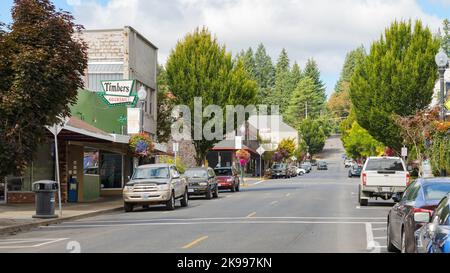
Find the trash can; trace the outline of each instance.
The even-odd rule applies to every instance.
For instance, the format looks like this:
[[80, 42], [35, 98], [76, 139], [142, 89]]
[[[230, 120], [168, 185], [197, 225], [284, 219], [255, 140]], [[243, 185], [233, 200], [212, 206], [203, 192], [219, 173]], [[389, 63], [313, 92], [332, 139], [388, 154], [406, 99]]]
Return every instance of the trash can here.
[[58, 188], [57, 182], [53, 181], [38, 181], [34, 182], [32, 186], [35, 193], [36, 215], [33, 215], [33, 218], [47, 219], [58, 218], [55, 214], [55, 194]]

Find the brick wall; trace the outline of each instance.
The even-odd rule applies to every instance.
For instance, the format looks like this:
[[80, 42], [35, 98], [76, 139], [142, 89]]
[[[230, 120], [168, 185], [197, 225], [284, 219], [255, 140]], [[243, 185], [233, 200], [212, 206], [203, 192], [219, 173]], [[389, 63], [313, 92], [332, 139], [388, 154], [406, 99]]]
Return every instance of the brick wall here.
[[82, 35], [82, 39], [87, 43], [88, 47], [88, 56], [90, 61], [95, 60], [107, 60], [118, 59], [123, 60], [125, 53], [125, 38], [123, 30], [118, 30], [116, 31], [85, 31]]

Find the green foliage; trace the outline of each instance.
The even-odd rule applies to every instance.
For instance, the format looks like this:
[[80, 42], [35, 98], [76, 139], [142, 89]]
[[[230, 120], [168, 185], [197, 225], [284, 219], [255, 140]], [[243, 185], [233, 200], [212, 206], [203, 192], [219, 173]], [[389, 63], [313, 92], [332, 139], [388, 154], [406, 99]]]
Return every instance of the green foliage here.
[[312, 58], [308, 60], [303, 73], [303, 76], [311, 78], [314, 82], [315, 86], [315, 91], [317, 98], [320, 98], [320, 104], [322, 108], [326, 105], [325, 104], [327, 98], [326, 94], [325, 85], [322, 81], [321, 78], [321, 74], [317, 64], [314, 59], [312, 59]]
[[298, 127], [302, 120], [306, 118], [306, 104], [308, 107], [308, 117], [315, 118], [319, 116], [321, 111], [323, 108], [323, 102], [322, 97], [317, 91], [316, 85], [313, 79], [309, 77], [303, 77], [300, 81], [297, 87], [293, 92], [288, 106], [285, 112], [284, 117], [287, 123], [296, 128]]
[[423, 27], [421, 22], [417, 21], [412, 29], [412, 22], [395, 22], [387, 29], [383, 37], [372, 44], [370, 53], [356, 69], [351, 81], [350, 90], [351, 99], [354, 106], [358, 123], [364, 128], [377, 140], [398, 151], [401, 147], [403, 141], [398, 127], [393, 120], [393, 114], [408, 116], [428, 106], [431, 101], [437, 73], [437, 69], [434, 59], [439, 47], [439, 41], [434, 39], [429, 29]]
[[261, 89], [269, 89], [274, 87], [275, 81], [275, 69], [271, 58], [266, 52], [266, 50], [263, 44], [260, 44], [258, 47], [254, 57], [255, 61], [255, 74], [258, 85]]
[[[177, 156], [177, 160], [176, 167], [180, 174], [184, 174], [186, 172], [187, 168], [187, 167], [182, 161], [181, 157]], [[175, 162], [174, 157], [165, 156], [161, 156], [159, 160], [162, 164], [174, 164]]]
[[433, 173], [438, 176], [440, 175], [441, 171], [446, 171], [447, 175], [450, 174], [450, 139], [449, 135], [436, 135], [433, 139], [431, 147], [429, 153], [430, 158], [433, 169]]
[[[245, 105], [254, 104], [257, 93], [257, 83], [251, 80], [241, 60], [234, 64], [231, 57], [231, 54], [226, 51], [225, 47], [220, 45], [207, 29], [196, 29], [193, 33], [187, 34], [183, 40], [177, 43], [176, 47], [172, 51], [166, 64], [168, 86], [175, 97], [175, 103], [188, 106], [193, 114], [194, 112], [194, 99], [200, 96], [203, 100], [203, 105], [217, 105], [223, 107], [224, 111], [226, 105]], [[201, 165], [204, 161], [208, 152], [219, 141], [215, 140], [208, 141], [204, 139], [194, 141], [194, 145], [196, 150], [196, 158], [197, 164]], [[192, 118], [192, 128], [194, 128], [194, 119]], [[194, 130], [192, 130], [192, 139], [194, 139]], [[209, 120], [204, 119], [204, 124]], [[216, 128], [215, 129], [222, 130], [222, 128]]]
[[[150, 157], [154, 149], [154, 145], [152, 140], [150, 136], [149, 135], [145, 133], [141, 133], [141, 134], [134, 135], [130, 137], [129, 144], [130, 150], [132, 154], [138, 157], [141, 157], [146, 158]], [[141, 151], [137, 151], [142, 147], [146, 147], [146, 149]]]
[[157, 82], [158, 88], [157, 99], [158, 103], [157, 110], [158, 111], [157, 116], [157, 138], [158, 142], [162, 143], [166, 143], [170, 140], [171, 134], [171, 126], [175, 120], [172, 116], [172, 110], [174, 106], [174, 99], [171, 95], [167, 82], [167, 73], [164, 67], [160, 65], [157, 72]]
[[309, 153], [312, 155], [318, 154], [318, 153], [322, 152], [325, 145], [326, 140], [326, 136], [321, 126], [320, 122], [308, 118], [301, 123], [299, 127], [299, 131], [302, 138], [308, 148]]
[[295, 155], [295, 152], [297, 148], [297, 146], [295, 142], [295, 139], [291, 138], [286, 138], [288, 139], [283, 139], [280, 143], [278, 149], [284, 149], [287, 153], [289, 158]]
[[9, 30], [0, 32], [0, 170], [0, 177], [10, 174], [20, 174], [32, 158], [38, 146], [47, 136], [48, 132], [45, 126], [52, 125], [58, 121], [58, 117], [65, 117], [70, 116], [69, 106], [76, 102], [78, 89], [84, 86], [82, 77], [87, 67], [87, 45], [75, 38], [75, 34], [83, 28], [75, 24], [72, 16], [64, 11], [55, 11], [55, 7], [49, 0], [23, 0], [15, 2], [12, 12], [12, 24]]
[[336, 85], [335, 90], [336, 93], [340, 93], [346, 90], [348, 90], [348, 86], [350, 82], [356, 68], [358, 64], [359, 64], [363, 61], [366, 56], [367, 55], [364, 47], [362, 46], [361, 46], [356, 49], [348, 53], [345, 60], [341, 73], [340, 78]]
[[381, 155], [384, 151], [384, 145], [376, 140], [364, 129], [355, 121], [352, 125], [351, 129], [347, 131], [345, 135], [342, 139], [347, 155], [348, 156], [355, 159], [361, 158], [365, 158], [371, 156], [377, 156]]
[[450, 56], [450, 21], [447, 19], [445, 19], [443, 23], [443, 33], [441, 37], [440, 36], [441, 41], [441, 45], [443, 49], [444, 49], [448, 56]]

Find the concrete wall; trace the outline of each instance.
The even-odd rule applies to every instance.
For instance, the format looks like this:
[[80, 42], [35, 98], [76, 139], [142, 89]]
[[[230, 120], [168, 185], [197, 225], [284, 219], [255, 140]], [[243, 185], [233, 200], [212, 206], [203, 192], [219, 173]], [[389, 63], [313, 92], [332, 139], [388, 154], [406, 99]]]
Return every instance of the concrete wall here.
[[88, 55], [89, 61], [124, 61], [125, 51], [125, 44], [127, 43], [127, 39], [124, 34], [124, 29], [118, 29], [116, 30], [91, 30], [83, 32], [82, 36], [84, 40], [88, 45]]

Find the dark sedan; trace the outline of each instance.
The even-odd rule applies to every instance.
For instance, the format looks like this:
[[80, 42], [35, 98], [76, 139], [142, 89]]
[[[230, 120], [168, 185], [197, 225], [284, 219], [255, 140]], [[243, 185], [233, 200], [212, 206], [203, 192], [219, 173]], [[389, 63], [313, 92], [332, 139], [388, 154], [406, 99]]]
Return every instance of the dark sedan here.
[[199, 195], [205, 195], [206, 199], [219, 198], [219, 192], [218, 181], [215, 174], [214, 170], [210, 168], [191, 168], [186, 171], [184, 175], [188, 180], [188, 196]]
[[412, 253], [416, 252], [415, 236], [415, 232], [424, 225], [421, 221], [416, 221], [418, 216], [425, 214], [432, 214], [440, 202], [450, 191], [450, 178], [434, 178], [430, 179], [419, 179], [410, 185], [406, 190], [402, 196], [396, 195], [392, 198], [398, 203], [391, 210], [388, 217], [387, 238], [388, 250], [391, 252], [396, 252], [400, 250], [404, 253]]
[[424, 226], [416, 232], [417, 252], [422, 253], [450, 253], [450, 195], [447, 195], [441, 202], [438, 206], [432, 218], [430, 219], [429, 215], [422, 215], [418, 220], [424, 222], [426, 226]]
[[317, 170], [328, 170], [328, 165], [327, 163], [322, 161], [323, 162], [318, 162], [318, 165]]
[[359, 165], [352, 165], [354, 166], [350, 167], [349, 171], [349, 175], [348, 175], [350, 178], [355, 177], [361, 177], [361, 175], [363, 167]]

